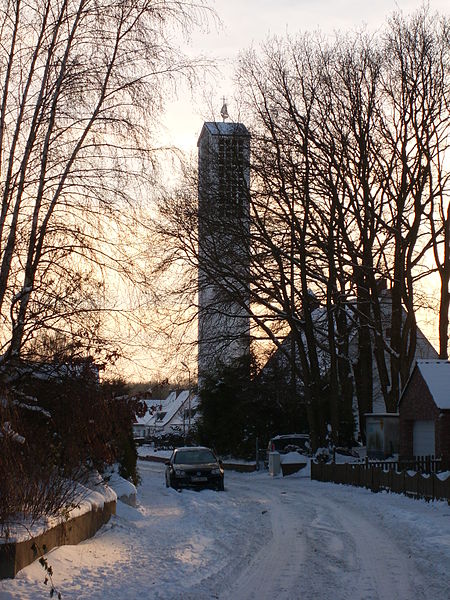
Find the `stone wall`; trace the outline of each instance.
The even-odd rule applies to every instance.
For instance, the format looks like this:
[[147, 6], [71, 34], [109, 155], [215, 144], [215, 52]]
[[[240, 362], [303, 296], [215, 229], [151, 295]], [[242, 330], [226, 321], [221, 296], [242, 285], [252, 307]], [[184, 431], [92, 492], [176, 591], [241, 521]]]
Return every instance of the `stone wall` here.
[[102, 507], [94, 508], [90, 511], [62, 523], [33, 538], [19, 542], [0, 544], [0, 579], [13, 578], [18, 572], [55, 547], [68, 544], [73, 545], [91, 537], [100, 529], [102, 525], [108, 522], [112, 514], [116, 513], [116, 500], [106, 502]]

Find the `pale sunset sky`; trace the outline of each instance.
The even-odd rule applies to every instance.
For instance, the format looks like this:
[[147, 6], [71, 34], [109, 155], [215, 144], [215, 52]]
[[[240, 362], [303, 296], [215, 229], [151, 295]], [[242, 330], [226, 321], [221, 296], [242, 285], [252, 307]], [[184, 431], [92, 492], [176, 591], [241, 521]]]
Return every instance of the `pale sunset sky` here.
[[[227, 99], [230, 118], [236, 118], [233, 96], [237, 95], [232, 79], [234, 66], [241, 51], [252, 47], [256, 48], [270, 36], [293, 35], [300, 32], [319, 30], [332, 37], [336, 30], [349, 31], [366, 27], [370, 32], [380, 28], [394, 11], [410, 13], [424, 5], [417, 0], [210, 0], [207, 4], [215, 10], [221, 22], [216, 24], [211, 19], [208, 28], [203, 31], [193, 31], [189, 42], [180, 41], [181, 48], [191, 56], [201, 54], [216, 61], [219, 72], [216, 77], [207, 77], [205, 82], [195, 87], [192, 93], [181, 84], [178, 88], [179, 99], [168, 102], [163, 120], [164, 126], [163, 138], [165, 142], [189, 152], [195, 152], [197, 140], [204, 120], [219, 120], [223, 96]], [[432, 12], [448, 13], [450, 9], [449, 0], [431, 0], [427, 4]], [[213, 115], [211, 106], [216, 111]]]

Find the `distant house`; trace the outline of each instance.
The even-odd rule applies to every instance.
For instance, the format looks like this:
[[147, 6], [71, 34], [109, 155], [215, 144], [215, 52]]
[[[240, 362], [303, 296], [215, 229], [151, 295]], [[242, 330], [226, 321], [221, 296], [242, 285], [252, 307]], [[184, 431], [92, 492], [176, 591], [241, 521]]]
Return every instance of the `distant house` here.
[[450, 461], [450, 362], [446, 360], [418, 360], [401, 397], [399, 404], [400, 438], [400, 456], [405, 459], [414, 456], [442, 456], [446, 461]]
[[144, 440], [171, 434], [176, 435], [184, 435], [188, 433], [190, 428], [194, 425], [198, 417], [197, 409], [198, 405], [198, 397], [188, 390], [184, 390], [179, 393], [173, 391], [164, 399], [158, 400], [154, 399], [144, 400], [147, 406], [147, 413], [142, 417], [136, 417], [133, 426], [133, 435], [136, 440]]
[[183, 391], [180, 395], [175, 391], [171, 391], [167, 398], [161, 401], [160, 404], [153, 413], [149, 421], [150, 433], [151, 437], [163, 435], [167, 433], [166, 429], [168, 423], [179, 408], [183, 398]]
[[178, 409], [167, 422], [165, 429], [169, 433], [173, 433], [188, 434], [190, 430], [197, 422], [199, 415], [198, 409], [199, 401], [199, 397], [191, 392], [190, 395], [187, 389], [179, 395], [183, 394], [182, 400]]
[[[419, 326], [417, 326], [417, 336], [414, 359], [416, 361], [423, 359], [429, 360], [438, 359], [438, 353]], [[391, 316], [391, 290], [385, 289], [380, 292], [380, 306], [383, 334], [385, 339], [389, 344], [390, 338]], [[375, 359], [373, 359], [373, 404], [372, 409], [373, 413], [383, 413], [386, 409]], [[355, 340], [351, 346], [353, 360], [355, 360], [357, 351]], [[390, 369], [390, 355], [386, 352], [386, 358], [388, 370]], [[403, 311], [402, 319], [406, 319], [406, 313]], [[411, 364], [411, 373], [413, 368]]]
[[[290, 358], [294, 352], [297, 362], [299, 361], [298, 352], [293, 342], [292, 334], [289, 334], [282, 343], [280, 348], [270, 357], [260, 374], [261, 381], [269, 378], [270, 373], [277, 373], [279, 378], [288, 386], [293, 384], [297, 392], [301, 396], [303, 384], [298, 375], [295, 382], [292, 381], [293, 376], [290, 364]], [[317, 342], [317, 355], [321, 373], [325, 376], [329, 372], [330, 364], [330, 359], [328, 351], [328, 321], [327, 308], [316, 302], [311, 315]], [[372, 403], [367, 414], [379, 420], [386, 414], [386, 408], [376, 361], [374, 353], [372, 353]], [[384, 339], [389, 343], [390, 337], [391, 315], [391, 290], [381, 286], [386, 282], [380, 281], [380, 305], [381, 325]], [[425, 359], [430, 360], [438, 358], [438, 354], [433, 346], [418, 326], [414, 360]], [[359, 353], [357, 328], [354, 328], [350, 335], [349, 344], [349, 357], [352, 370], [356, 363]], [[363, 415], [358, 414], [357, 398], [353, 391], [353, 412], [358, 430], [363, 429], [365, 420]], [[376, 449], [383, 454], [395, 452], [396, 442], [391, 443], [395, 436], [389, 435], [389, 439], [382, 442], [383, 447]], [[385, 357], [388, 372], [390, 368], [390, 355], [386, 350]], [[403, 312], [403, 320], [407, 313]], [[352, 312], [349, 308], [349, 316]], [[353, 386], [355, 391], [355, 380]]]
[[151, 433], [151, 423], [154, 415], [162, 406], [162, 400], [156, 399], [144, 399], [141, 400], [148, 407], [144, 416], [135, 416], [133, 424], [133, 436], [136, 441], [142, 442], [150, 437]]

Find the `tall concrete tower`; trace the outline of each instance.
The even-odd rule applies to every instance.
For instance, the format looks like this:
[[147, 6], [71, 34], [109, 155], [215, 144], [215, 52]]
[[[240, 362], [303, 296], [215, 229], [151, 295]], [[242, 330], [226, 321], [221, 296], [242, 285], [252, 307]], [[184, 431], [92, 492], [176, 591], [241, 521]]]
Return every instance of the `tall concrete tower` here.
[[205, 122], [198, 140], [198, 164], [199, 172], [198, 195], [198, 213], [199, 257], [198, 288], [199, 307], [198, 320], [198, 377], [200, 386], [208, 374], [214, 375], [223, 366], [230, 366], [249, 355], [250, 343], [248, 307], [249, 303], [248, 284], [250, 268], [249, 247], [249, 181], [250, 135], [244, 124], [225, 122], [227, 113], [225, 103], [222, 112], [224, 122]]

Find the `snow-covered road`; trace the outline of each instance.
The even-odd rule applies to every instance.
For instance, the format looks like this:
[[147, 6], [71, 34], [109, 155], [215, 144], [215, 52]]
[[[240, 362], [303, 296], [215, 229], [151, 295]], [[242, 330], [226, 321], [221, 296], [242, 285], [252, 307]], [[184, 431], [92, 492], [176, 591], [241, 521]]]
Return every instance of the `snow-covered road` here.
[[[65, 599], [120, 600], [262, 600], [276, 598], [280, 600], [450, 600], [450, 507], [445, 502], [430, 504], [391, 494], [373, 494], [365, 490], [311, 481], [300, 473], [286, 478], [271, 478], [266, 472], [250, 474], [226, 473], [226, 492], [184, 490], [181, 494], [163, 486], [163, 464], [140, 462], [143, 483], [139, 489], [139, 506], [136, 510], [119, 502], [118, 513], [94, 538], [76, 546], [60, 548], [50, 553], [48, 559], [54, 570], [56, 585]], [[0, 582], [0, 600], [35, 600], [48, 597], [48, 590], [43, 584], [44, 574], [39, 564], [35, 563], [22, 571], [15, 580]]]

